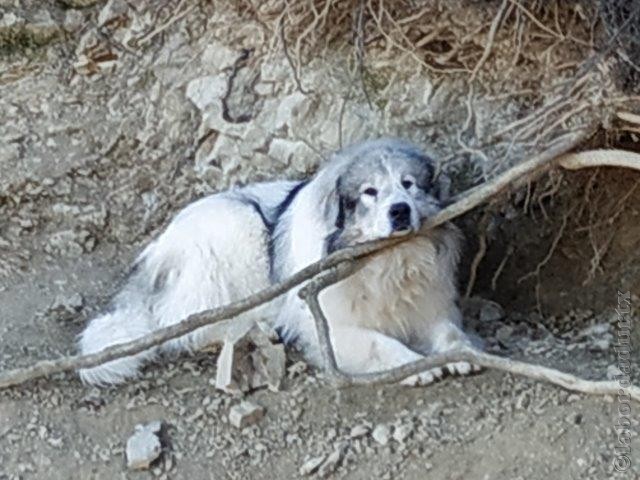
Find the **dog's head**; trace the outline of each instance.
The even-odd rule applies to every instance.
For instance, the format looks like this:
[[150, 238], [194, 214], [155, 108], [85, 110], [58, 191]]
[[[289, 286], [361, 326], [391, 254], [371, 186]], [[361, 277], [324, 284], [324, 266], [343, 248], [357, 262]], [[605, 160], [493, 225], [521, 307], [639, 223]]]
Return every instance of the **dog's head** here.
[[371, 240], [406, 234], [417, 231], [424, 220], [440, 210], [440, 188], [434, 184], [434, 168], [432, 160], [415, 146], [399, 140], [382, 139], [358, 144], [337, 153], [336, 160], [340, 166], [336, 173], [337, 177], [332, 193], [327, 197], [326, 220], [333, 223], [335, 228], [326, 240], [326, 249], [328, 253], [341, 248]]

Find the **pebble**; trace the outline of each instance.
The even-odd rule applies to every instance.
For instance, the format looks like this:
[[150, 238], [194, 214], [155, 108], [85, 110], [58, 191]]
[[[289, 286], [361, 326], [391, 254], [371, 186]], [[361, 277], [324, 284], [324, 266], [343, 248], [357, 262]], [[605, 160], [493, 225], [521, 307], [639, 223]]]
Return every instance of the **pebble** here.
[[300, 475], [304, 475], [303, 476], [312, 474], [322, 465], [325, 460], [326, 456], [322, 455], [320, 456], [314, 457], [305, 462], [300, 468], [299, 471]]
[[497, 329], [496, 334], [496, 339], [502, 343], [504, 343], [508, 342], [512, 335], [514, 330], [512, 326], [506, 325], [504, 325]]
[[161, 429], [162, 424], [159, 420], [145, 425], [140, 425], [136, 426], [136, 431], [128, 440], [126, 446], [127, 467], [132, 470], [137, 470], [148, 469], [151, 463], [159, 457], [161, 453], [161, 444], [158, 435]]
[[393, 437], [397, 442], [402, 443], [412, 434], [413, 430], [413, 426], [409, 424], [404, 424], [395, 428], [393, 432]]
[[368, 426], [364, 425], [355, 425], [351, 430], [349, 436], [353, 439], [359, 438], [365, 436], [369, 433], [370, 429]]
[[241, 429], [258, 422], [263, 417], [265, 412], [263, 407], [248, 401], [242, 401], [241, 403], [232, 407], [229, 413], [229, 422], [235, 427]]
[[601, 339], [596, 339], [592, 341], [590, 346], [589, 347], [590, 350], [596, 352], [604, 352], [609, 351], [611, 346], [611, 342], [609, 338], [599, 338]]
[[372, 436], [375, 441], [381, 445], [386, 445], [389, 441], [391, 434], [389, 427], [385, 425], [379, 425], [375, 427], [372, 433]]
[[480, 308], [479, 319], [482, 323], [487, 322], [497, 321], [505, 317], [504, 309], [497, 303], [492, 301], [484, 300]]
[[59, 320], [67, 320], [74, 317], [77, 313], [81, 311], [84, 305], [84, 300], [81, 294], [77, 293], [78, 292], [68, 295], [58, 296], [52, 304], [46, 310], [45, 315], [52, 316]]
[[325, 477], [331, 474], [336, 470], [340, 463], [342, 459], [344, 450], [342, 448], [338, 448], [331, 453], [320, 467], [318, 472], [320, 476]]

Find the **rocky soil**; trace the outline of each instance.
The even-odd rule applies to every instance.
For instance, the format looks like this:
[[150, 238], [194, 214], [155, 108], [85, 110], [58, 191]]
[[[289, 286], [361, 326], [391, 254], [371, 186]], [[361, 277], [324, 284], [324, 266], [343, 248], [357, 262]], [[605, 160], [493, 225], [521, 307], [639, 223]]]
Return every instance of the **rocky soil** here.
[[[493, 83], [494, 91], [473, 98], [476, 120], [472, 138], [456, 134], [468, 115], [466, 83], [454, 75], [441, 81], [415, 69], [406, 56], [393, 65], [394, 54], [382, 51], [371, 57], [373, 76], [367, 80], [373, 106], [351, 79], [352, 66], [339, 49], [305, 65], [299, 80], [307, 94], [300, 91], [288, 60], [259, 21], [217, 2], [126, 2], [122, 0], [0, 0], [0, 370], [75, 352], [75, 337], [89, 318], [105, 306], [137, 252], [185, 203], [230, 185], [268, 178], [301, 177], [312, 173], [330, 151], [348, 142], [381, 134], [404, 136], [428, 148], [453, 176], [457, 190], [494, 170], [481, 160], [499, 147], [475, 142], [517, 118], [539, 98], [504, 95], [506, 81]], [[215, 356], [169, 359], [146, 370], [142, 379], [119, 388], [96, 390], [83, 386], [74, 375], [63, 375], [0, 392], [0, 479], [37, 478], [405, 478], [526, 480], [640, 478], [639, 405], [631, 404], [631, 466], [623, 473], [614, 469], [620, 399], [589, 397], [492, 371], [465, 378], [449, 378], [429, 388], [363, 387], [338, 390], [289, 351], [286, 378], [279, 392], [262, 389], [241, 397], [215, 390]], [[477, 293], [501, 303], [501, 308], [481, 300], [467, 307], [467, 321], [486, 341], [491, 351], [553, 366], [593, 379], [616, 376], [617, 289], [630, 290], [636, 339], [639, 300], [637, 202], [618, 221], [629, 224], [613, 238], [614, 251], [592, 281], [583, 285], [592, 247], [578, 233], [569, 235], [542, 273], [542, 314], [537, 311], [536, 282], [516, 283], [543, 259], [557, 232], [563, 205], [543, 223], [541, 211], [520, 219], [500, 212], [501, 221], [514, 221], [489, 250], [486, 271], [480, 271]], [[125, 453], [137, 426], [155, 422], [136, 451], [157, 454], [154, 437], [160, 442], [160, 453], [147, 470], [130, 470]], [[490, 24], [495, 12], [471, 1], [454, 2], [467, 27]], [[587, 50], [581, 43], [560, 43], [546, 55], [562, 64], [559, 76]], [[506, 269], [494, 294], [490, 284], [507, 244], [525, 245]], [[469, 235], [469, 258], [475, 253], [476, 217], [461, 221]], [[523, 64], [522, 71], [511, 69], [514, 89], [534, 80]], [[507, 58], [511, 39], [496, 37], [497, 63]], [[249, 401], [264, 412], [238, 419]], [[477, 60], [483, 52], [482, 38], [472, 53]], [[575, 23], [580, 30], [580, 10], [575, 6]], [[471, 260], [465, 259], [463, 280]]]

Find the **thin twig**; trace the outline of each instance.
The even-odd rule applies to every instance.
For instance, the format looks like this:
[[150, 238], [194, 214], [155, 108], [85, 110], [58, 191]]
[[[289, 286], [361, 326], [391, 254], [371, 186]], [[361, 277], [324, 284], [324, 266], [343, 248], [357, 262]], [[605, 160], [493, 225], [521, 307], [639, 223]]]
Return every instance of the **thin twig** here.
[[469, 83], [473, 81], [481, 68], [488, 58], [490, 54], [498, 28], [503, 18], [505, 10], [509, 4], [509, 0], [503, 0], [501, 5], [491, 24], [484, 50], [482, 55], [473, 70], [469, 78]]
[[535, 276], [538, 280], [542, 269], [550, 260], [555, 252], [566, 228], [569, 218], [573, 212], [573, 208], [564, 214], [562, 220], [560, 227], [555, 235], [551, 245], [543, 259], [539, 262], [534, 270], [522, 276], [517, 280], [517, 284], [519, 284], [530, 278]]
[[289, 51], [287, 44], [284, 27], [284, 15], [280, 18], [279, 31], [283, 49], [283, 52], [292, 71], [293, 77], [297, 87], [300, 92], [305, 95], [313, 93], [303, 88], [300, 78], [298, 69], [294, 63]]
[[513, 254], [514, 248], [512, 245], [509, 245], [504, 256], [495, 271], [491, 281], [491, 285], [492, 291], [496, 291], [497, 287], [497, 283], [511, 255]]
[[182, 10], [183, 6], [186, 2], [185, 0], [182, 0], [175, 10], [178, 13], [171, 16], [168, 21], [158, 27], [148, 34], [137, 40], [137, 46], [143, 46], [148, 43], [159, 34], [168, 28], [188, 14], [192, 10], [197, 6], [197, 4], [193, 4], [187, 7]]
[[472, 261], [469, 272], [469, 278], [464, 296], [465, 300], [469, 298], [475, 285], [478, 267], [485, 256], [487, 249], [487, 231], [492, 213], [488, 208], [484, 213], [478, 224], [478, 249]]

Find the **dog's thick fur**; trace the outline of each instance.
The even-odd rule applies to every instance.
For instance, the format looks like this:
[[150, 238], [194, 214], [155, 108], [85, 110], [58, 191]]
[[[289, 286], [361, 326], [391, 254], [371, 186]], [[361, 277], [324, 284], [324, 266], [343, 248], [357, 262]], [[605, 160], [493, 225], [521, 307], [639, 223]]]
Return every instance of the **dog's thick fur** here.
[[[80, 350], [85, 354], [147, 335], [157, 329], [174, 324], [193, 313], [219, 306], [250, 295], [322, 258], [335, 249], [365, 241], [418, 230], [421, 221], [438, 210], [438, 189], [434, 184], [431, 160], [409, 143], [387, 139], [361, 143], [338, 152], [309, 182], [283, 181], [257, 184], [212, 195], [190, 205], [177, 215], [164, 232], [141, 253], [123, 290], [115, 298], [111, 310], [90, 322], [80, 337]], [[331, 337], [339, 366], [347, 372], [360, 373], [382, 370], [469, 343], [462, 330], [455, 283], [460, 234], [450, 223], [372, 257], [361, 271], [323, 291], [319, 299], [331, 326]], [[280, 298], [243, 316], [269, 320], [287, 342], [297, 344], [311, 363], [321, 364], [316, 331], [309, 311], [294, 290]], [[159, 350], [194, 351], [209, 345], [213, 327], [205, 327], [155, 349], [79, 372], [84, 382], [92, 384], [114, 384], [136, 376], [143, 363], [154, 358]], [[439, 368], [408, 379], [410, 383], [427, 383], [443, 373]], [[466, 374], [472, 367], [464, 363], [449, 366], [450, 372]]]

